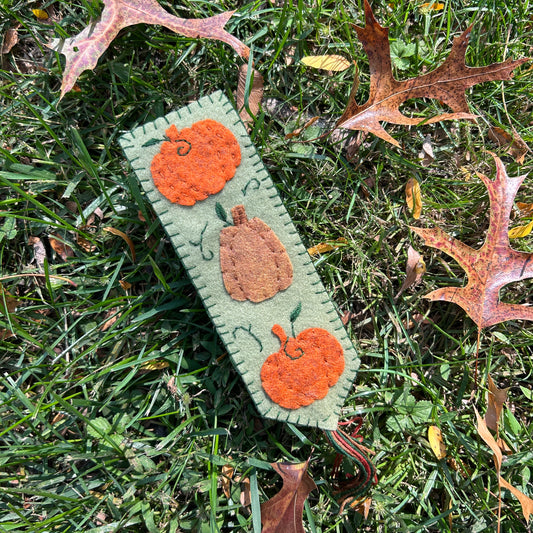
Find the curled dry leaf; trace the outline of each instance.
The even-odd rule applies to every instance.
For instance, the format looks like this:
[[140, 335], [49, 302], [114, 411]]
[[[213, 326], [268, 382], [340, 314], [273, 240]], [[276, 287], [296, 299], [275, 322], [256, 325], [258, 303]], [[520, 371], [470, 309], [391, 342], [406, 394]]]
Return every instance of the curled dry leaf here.
[[447, 454], [445, 445], [443, 441], [441, 429], [436, 426], [430, 426], [428, 429], [428, 439], [432, 450], [438, 460], [444, 459]]
[[483, 175], [477, 174], [488, 190], [490, 202], [490, 222], [485, 242], [479, 250], [474, 249], [437, 228], [430, 229], [410, 228], [424, 239], [426, 245], [442, 250], [456, 260], [468, 275], [468, 284], [464, 287], [445, 287], [429, 293], [426, 298], [435, 301], [449, 301], [461, 306], [480, 329], [509, 320], [533, 320], [533, 307], [517, 304], [504, 303], [499, 300], [499, 290], [506, 285], [533, 277], [533, 254], [513, 250], [510, 246], [508, 234], [509, 218], [516, 193], [526, 176], [511, 178], [507, 176], [504, 165], [499, 158], [492, 154], [496, 165], [496, 178], [492, 180]]
[[220, 40], [232, 46], [237, 53], [244, 58], [249, 58], [249, 48], [236, 38], [223, 29], [234, 11], [230, 11], [204, 19], [184, 19], [176, 17], [165, 10], [154, 0], [104, 0], [104, 9], [100, 20], [87, 26], [81, 33], [64, 41], [57, 39], [53, 40], [46, 46], [66, 56], [66, 64], [64, 72], [60, 99], [67, 92], [71, 90], [80, 74], [86, 70], [92, 70], [96, 65], [98, 60], [122, 28], [141, 23], [161, 25], [179, 34], [193, 38], [204, 38]]
[[421, 191], [419, 183], [415, 178], [410, 178], [407, 183], [405, 190], [407, 207], [411, 210], [413, 218], [418, 219], [420, 218], [422, 210], [422, 204]]
[[63, 261], [67, 261], [69, 257], [74, 257], [74, 252], [72, 248], [64, 242], [60, 240], [55, 236], [50, 235], [49, 239], [50, 245], [56, 253]]
[[529, 524], [529, 518], [533, 511], [533, 500], [517, 489], [500, 476], [500, 484], [505, 488], [511, 492], [519, 501], [521, 505], [524, 518]]
[[305, 65], [313, 68], [330, 71], [343, 71], [349, 68], [352, 63], [347, 59], [339, 55], [319, 55], [315, 56], [307, 56], [301, 59], [301, 62]]
[[532, 221], [527, 224], [528, 225], [517, 226], [509, 230], [508, 234], [510, 239], [524, 238], [525, 237], [529, 235], [533, 229], [533, 219]]
[[426, 167], [430, 165], [434, 160], [434, 154], [430, 136], [428, 135], [424, 140], [421, 152], [419, 154], [419, 158], [421, 161], [422, 166]]
[[503, 389], [499, 389], [494, 382], [491, 376], [489, 374], [488, 380], [487, 409], [485, 416], [486, 425], [491, 429], [497, 432], [499, 427], [499, 421], [503, 406], [507, 399], [508, 388]]
[[307, 250], [310, 256], [318, 255], [332, 251], [338, 248], [344, 244], [347, 244], [347, 240], [344, 238], [340, 238], [336, 240], [337, 241], [320, 243], [312, 247]]
[[396, 299], [408, 288], [419, 283], [426, 271], [426, 266], [422, 256], [409, 245], [408, 250], [408, 255], [405, 279], [400, 289], [394, 298]]
[[130, 237], [125, 234], [125, 233], [119, 230], [112, 227], [106, 227], [105, 226], [104, 231], [111, 233], [120, 237], [127, 243], [130, 249], [132, 260], [134, 263], [136, 260], [136, 256], [135, 247], [133, 242]]
[[34, 256], [35, 263], [39, 272], [44, 272], [44, 264], [47, 258], [46, 251], [44, 244], [40, 238], [35, 236], [30, 236], [27, 243], [33, 246]]
[[[352, 91], [345, 111], [338, 121], [336, 127], [370, 132], [396, 146], [400, 144], [381, 127], [381, 121], [401, 125], [416, 125], [422, 123], [432, 123], [452, 119], [475, 119], [469, 110], [465, 95], [467, 89], [477, 84], [494, 80], [504, 80], [512, 78], [512, 71], [528, 59], [511, 60], [482, 67], [467, 67], [464, 60], [472, 27], [467, 28], [462, 35], [454, 39], [450, 54], [440, 67], [419, 77], [401, 81], [396, 80], [393, 75], [388, 34], [388, 29], [381, 26], [375, 19], [368, 0], [364, 0], [366, 27], [355, 26], [355, 30], [369, 58], [370, 74], [370, 87], [368, 101], [364, 104], [360, 105], [355, 102], [355, 95]], [[432, 98], [440, 101], [451, 108], [452, 113], [444, 113], [429, 119], [407, 117], [400, 110], [401, 104], [412, 98]]]
[[533, 203], [516, 202], [516, 206], [520, 211], [520, 216], [523, 217], [529, 216], [533, 215]]
[[0, 54], [8, 54], [12, 49], [19, 41], [18, 31], [17, 29], [20, 25], [15, 26], [17, 27], [10, 28], [6, 31], [3, 38], [2, 45], [0, 50]]
[[254, 116], [258, 114], [263, 95], [263, 90], [264, 82], [263, 77], [257, 69], [252, 69], [251, 84], [248, 96], [246, 92], [246, 84], [248, 77], [248, 64], [243, 64], [239, 69], [239, 73], [236, 100], [237, 106], [241, 120], [248, 126], [253, 120], [249, 110]]
[[488, 134], [489, 138], [495, 142], [509, 154], [513, 157], [518, 164], [523, 164], [526, 155], [530, 150], [525, 142], [514, 128], [513, 129], [512, 134], [499, 127], [490, 127]]
[[310, 492], [317, 487], [307, 472], [308, 462], [293, 464], [284, 462], [272, 463], [272, 467], [283, 478], [283, 488], [273, 497], [261, 505], [261, 521], [263, 525], [262, 533], [304, 533], [302, 518], [304, 504]]
[[[484, 419], [482, 419], [476, 409], [475, 411], [477, 422], [477, 429], [478, 433], [483, 440], [489, 447], [493, 453], [493, 458], [495, 465], [499, 485], [510, 491], [520, 502], [525, 520], [529, 523], [529, 518], [533, 510], [533, 500], [524, 494], [509, 483], [501, 476], [501, 468], [503, 457], [501, 449], [488, 429]], [[501, 493], [499, 497], [501, 500]]]

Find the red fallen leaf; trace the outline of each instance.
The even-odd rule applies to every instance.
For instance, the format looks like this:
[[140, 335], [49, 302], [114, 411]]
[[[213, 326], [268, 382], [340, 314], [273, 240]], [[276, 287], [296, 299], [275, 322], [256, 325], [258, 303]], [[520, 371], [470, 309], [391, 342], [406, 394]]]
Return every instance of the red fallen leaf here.
[[[466, 29], [461, 36], [455, 38], [449, 56], [441, 66], [425, 75], [402, 81], [396, 80], [392, 73], [388, 29], [381, 26], [375, 19], [369, 3], [365, 0], [365, 14], [366, 24], [364, 28], [355, 26], [355, 30], [369, 58], [370, 74], [370, 89], [368, 101], [362, 105], [356, 104], [353, 90], [345, 111], [337, 123], [336, 128], [368, 131], [398, 147], [398, 142], [385, 131], [380, 122], [385, 122], [403, 125], [416, 125], [422, 122], [431, 123], [452, 119], [475, 119], [469, 110], [465, 95], [465, 91], [474, 85], [488, 81], [511, 79], [513, 70], [530, 59], [509, 60], [483, 67], [466, 67], [464, 59], [472, 26]], [[429, 119], [406, 117], [399, 109], [400, 105], [410, 99], [422, 97], [437, 99], [451, 108], [454, 113], [445, 113]]]
[[302, 463], [294, 464], [283, 462], [271, 464], [274, 469], [283, 479], [283, 487], [274, 497], [261, 505], [261, 521], [263, 525], [262, 533], [304, 533], [302, 519], [304, 503], [311, 491], [317, 488], [314, 482], [308, 474], [307, 469], [309, 461]]
[[485, 242], [479, 250], [474, 249], [449, 235], [440, 228], [426, 229], [410, 228], [423, 238], [426, 245], [442, 250], [456, 260], [468, 275], [468, 284], [464, 287], [447, 287], [435, 290], [424, 297], [434, 301], [449, 301], [461, 306], [479, 328], [487, 327], [509, 320], [533, 320], [533, 308], [525, 305], [504, 303], [499, 300], [499, 291], [504, 285], [533, 277], [533, 254], [516, 251], [510, 248], [508, 234], [509, 218], [516, 193], [526, 176], [511, 178], [507, 176], [504, 165], [499, 158], [492, 154], [496, 165], [496, 176], [493, 181], [481, 174], [477, 174], [488, 190], [490, 201], [490, 224]]
[[249, 55], [249, 48], [236, 38], [223, 29], [229, 19], [233, 14], [233, 10], [205, 19], [184, 19], [176, 17], [166, 11], [154, 0], [104, 0], [104, 8], [100, 21], [89, 25], [78, 35], [65, 40], [57, 39], [53, 40], [46, 46], [66, 56], [66, 64], [62, 82], [60, 99], [73, 87], [80, 74], [86, 70], [92, 70], [96, 65], [99, 58], [122, 28], [141, 23], [162, 25], [175, 32], [191, 38], [204, 38], [220, 40], [232, 46], [239, 55], [246, 59]]

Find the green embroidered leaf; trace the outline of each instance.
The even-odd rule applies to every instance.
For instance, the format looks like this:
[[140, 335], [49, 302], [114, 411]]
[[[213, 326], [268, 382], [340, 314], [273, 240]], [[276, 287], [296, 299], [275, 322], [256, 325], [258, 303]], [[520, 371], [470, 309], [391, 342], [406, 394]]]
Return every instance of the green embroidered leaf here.
[[301, 312], [302, 308], [302, 306], [301, 302], [299, 302], [290, 315], [290, 322], [293, 323], [294, 323], [299, 316]]
[[227, 214], [225, 210], [222, 205], [218, 202], [216, 202], [215, 207], [216, 214], [220, 220], [221, 219], [224, 222], [229, 225]]
[[147, 147], [152, 146], [156, 144], [158, 144], [162, 142], [162, 139], [156, 139], [154, 138], [149, 140], [142, 145], [142, 147]]

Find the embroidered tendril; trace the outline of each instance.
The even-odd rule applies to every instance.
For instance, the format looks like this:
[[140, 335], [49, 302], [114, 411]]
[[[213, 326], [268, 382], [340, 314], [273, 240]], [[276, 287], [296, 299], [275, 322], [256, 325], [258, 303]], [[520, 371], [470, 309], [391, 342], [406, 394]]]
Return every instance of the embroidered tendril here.
[[182, 156], [184, 156], [188, 154], [192, 148], [192, 144], [188, 141], [185, 139], [178, 139], [174, 142], [178, 143], [179, 142], [184, 143], [188, 146], [181, 145], [177, 147], [177, 155]]

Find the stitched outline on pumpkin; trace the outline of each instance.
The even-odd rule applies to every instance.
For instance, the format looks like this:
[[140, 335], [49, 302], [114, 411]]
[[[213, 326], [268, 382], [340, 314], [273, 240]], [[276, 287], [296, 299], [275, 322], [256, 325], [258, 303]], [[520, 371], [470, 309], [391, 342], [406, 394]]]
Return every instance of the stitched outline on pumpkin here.
[[189, 240], [189, 244], [190, 244], [195, 247], [199, 247], [202, 257], [205, 261], [211, 261], [214, 257], [214, 253], [210, 250], [208, 250], [210, 256], [206, 256], [204, 252], [203, 245], [203, 240], [204, 234], [207, 228], [209, 223], [207, 221], [203, 229], [200, 234], [200, 237], [199, 241], [195, 242], [191, 240]]

